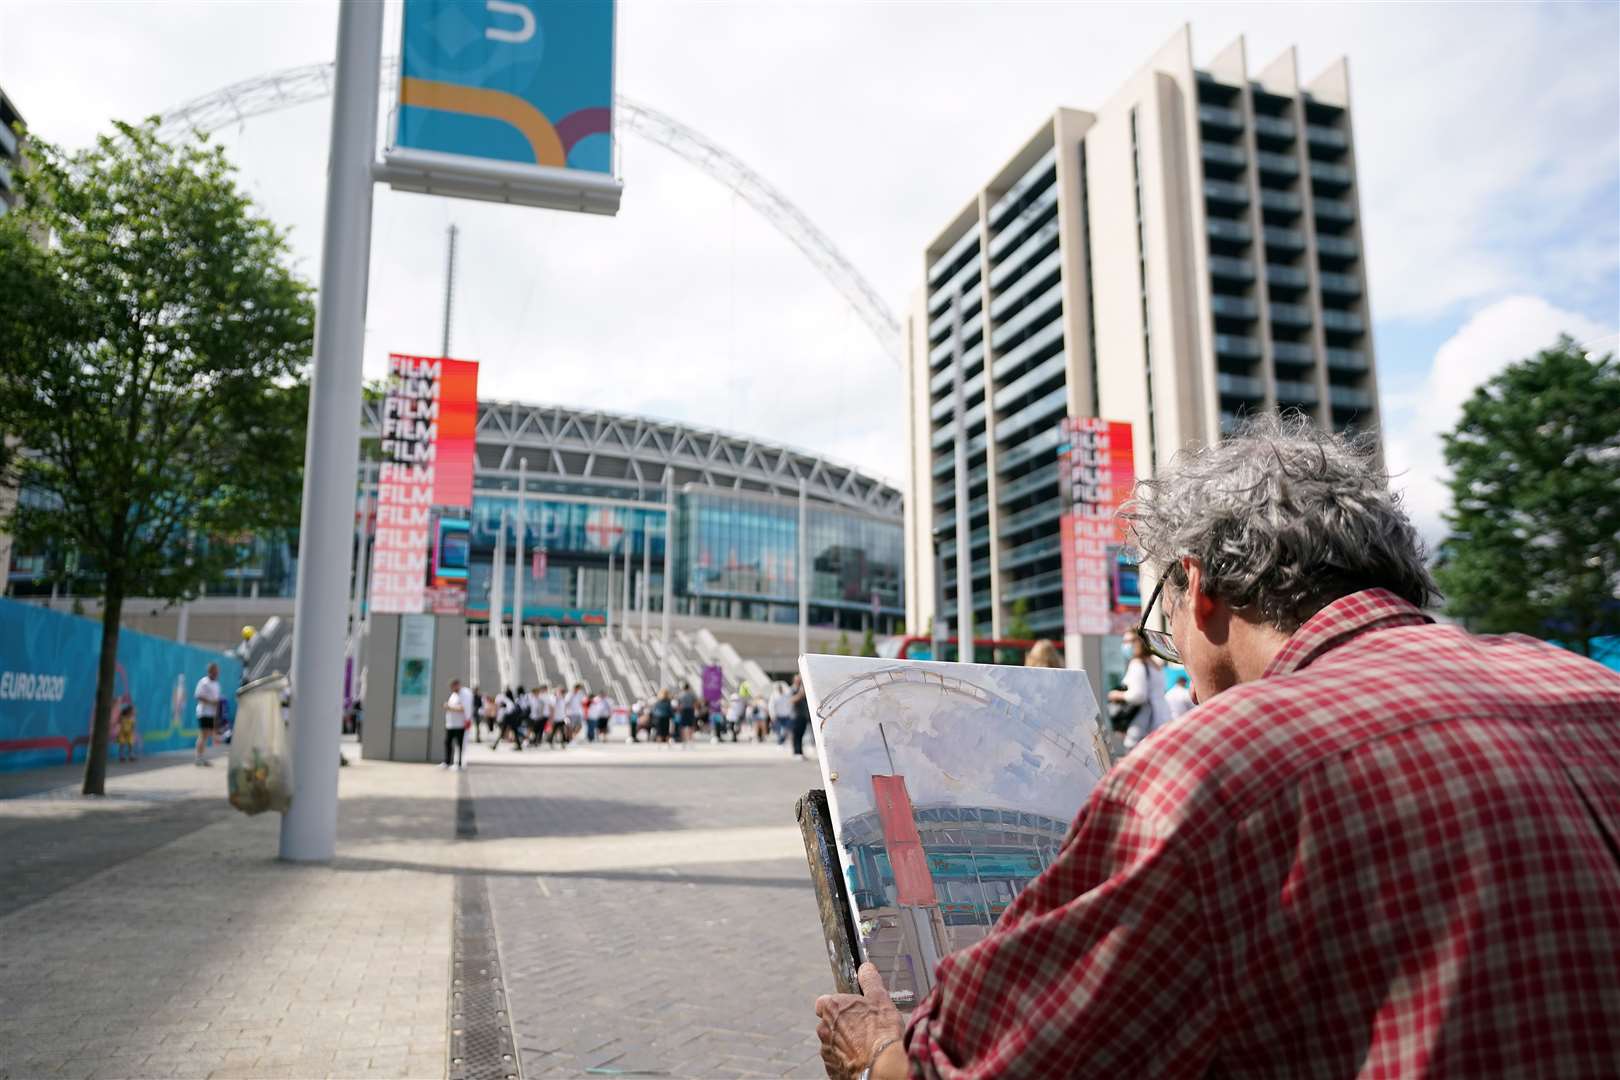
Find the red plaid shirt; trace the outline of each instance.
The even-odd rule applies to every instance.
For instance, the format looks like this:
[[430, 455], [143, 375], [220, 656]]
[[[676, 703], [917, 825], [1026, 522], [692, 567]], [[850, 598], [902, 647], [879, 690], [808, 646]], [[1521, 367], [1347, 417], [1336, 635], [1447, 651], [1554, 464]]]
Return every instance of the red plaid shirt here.
[[1100, 783], [1076, 820], [1057, 861], [1023, 892], [987, 938], [939, 963], [937, 988], [914, 1013], [906, 1037], [914, 1075], [959, 1077], [1414, 1076], [1620, 1077], [1620, 678], [1595, 663], [1523, 637], [1478, 637], [1436, 624], [1393, 594], [1377, 589], [1339, 599], [1297, 631], [1258, 681], [1233, 688], [1156, 733]]

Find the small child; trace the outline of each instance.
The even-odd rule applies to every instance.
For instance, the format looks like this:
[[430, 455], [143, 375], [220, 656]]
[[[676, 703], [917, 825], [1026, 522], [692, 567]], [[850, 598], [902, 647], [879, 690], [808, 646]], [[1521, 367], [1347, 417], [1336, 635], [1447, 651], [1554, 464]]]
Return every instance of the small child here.
[[119, 713], [117, 730], [118, 762], [132, 762], [136, 760], [134, 744], [136, 723], [135, 709], [132, 703], [125, 703]]

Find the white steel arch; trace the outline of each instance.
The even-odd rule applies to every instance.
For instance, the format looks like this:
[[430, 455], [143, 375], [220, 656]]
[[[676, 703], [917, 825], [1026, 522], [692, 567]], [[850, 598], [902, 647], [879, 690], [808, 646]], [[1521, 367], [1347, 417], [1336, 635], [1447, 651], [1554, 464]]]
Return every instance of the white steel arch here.
[[[619, 94], [614, 98], [618, 129], [632, 131], [678, 155], [736, 193], [800, 250], [849, 304], [895, 363], [900, 360], [899, 320], [868, 281], [817, 226], [779, 190], [735, 156], [694, 129], [667, 114]], [[160, 132], [167, 138], [180, 138], [194, 131], [208, 133], [259, 116], [331, 96], [335, 64], [324, 62], [283, 69], [230, 84], [163, 112]], [[383, 84], [390, 85], [398, 71], [398, 57], [390, 56], [383, 59]]]

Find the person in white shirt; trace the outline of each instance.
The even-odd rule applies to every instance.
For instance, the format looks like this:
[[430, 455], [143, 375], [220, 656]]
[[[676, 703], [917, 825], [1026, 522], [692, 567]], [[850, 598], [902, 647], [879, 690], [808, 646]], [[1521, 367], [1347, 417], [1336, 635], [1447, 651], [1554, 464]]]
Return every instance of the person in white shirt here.
[[1123, 689], [1109, 692], [1109, 699], [1137, 708], [1124, 735], [1123, 748], [1127, 753], [1152, 733], [1170, 721], [1170, 712], [1166, 697], [1163, 664], [1147, 648], [1145, 642], [1132, 633], [1127, 633], [1121, 645], [1130, 659], [1125, 673]]
[[194, 692], [198, 730], [195, 752], [195, 765], [204, 766], [211, 764], [204, 756], [205, 747], [211, 747], [213, 737], [220, 715], [222, 691], [219, 681], [219, 669], [217, 663], [209, 663], [205, 674], [197, 683]]
[[572, 691], [562, 698], [560, 705], [560, 712], [565, 718], [573, 733], [577, 734], [583, 727], [585, 715], [585, 705], [586, 697], [583, 685], [576, 683]]
[[471, 690], [462, 686], [459, 680], [453, 679], [450, 685], [450, 694], [445, 704], [445, 758], [440, 767], [464, 770], [464, 740], [467, 726], [473, 714], [473, 699]]
[[592, 698], [587, 709], [587, 717], [599, 741], [606, 742], [609, 724], [612, 714], [612, 703], [605, 694], [600, 694]]
[[775, 682], [769, 705], [771, 719], [774, 725], [777, 745], [783, 745], [793, 721], [793, 707], [792, 696], [784, 682]]
[[1166, 699], [1169, 709], [1171, 722], [1190, 712], [1195, 705], [1190, 689], [1189, 678], [1185, 674], [1177, 677], [1176, 683], [1166, 694]]

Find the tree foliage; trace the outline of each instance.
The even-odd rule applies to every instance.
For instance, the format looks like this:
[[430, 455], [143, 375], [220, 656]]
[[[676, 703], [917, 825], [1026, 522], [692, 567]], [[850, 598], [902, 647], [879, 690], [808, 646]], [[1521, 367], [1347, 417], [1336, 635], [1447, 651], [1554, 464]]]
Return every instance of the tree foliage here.
[[0, 224], [0, 426], [14, 448], [3, 463], [11, 481], [29, 493], [3, 523], [27, 547], [77, 550], [104, 593], [103, 657], [87, 790], [99, 756], [104, 769], [105, 731], [121, 601], [129, 594], [181, 599], [235, 563], [243, 533], [297, 526], [307, 393], [306, 374], [314, 323], [312, 289], [289, 268], [286, 238], [240, 191], [222, 150], [197, 141], [170, 146], [156, 136], [156, 118], [139, 125], [122, 125], [87, 150], [69, 153], [36, 138], [27, 143], [28, 164], [17, 176], [21, 204]]
[[1620, 631], [1620, 368], [1613, 355], [1590, 357], [1565, 335], [1553, 346], [1504, 370], [1473, 393], [1455, 430], [1444, 436], [1445, 457], [1451, 470], [1450, 534], [1442, 546], [1437, 576], [1451, 613], [1474, 629], [1487, 632], [1520, 632], [1560, 640], [1589, 655], [1591, 638]]

